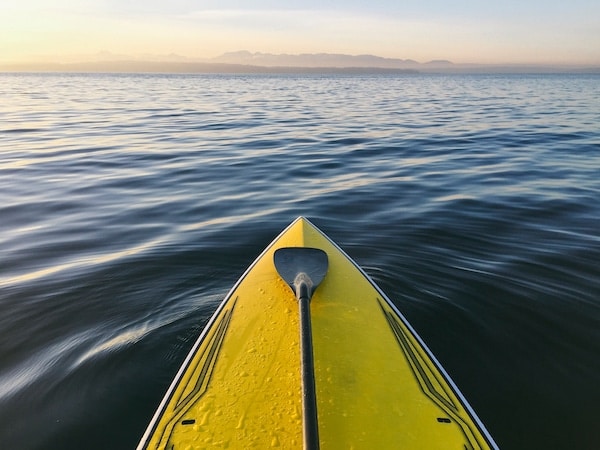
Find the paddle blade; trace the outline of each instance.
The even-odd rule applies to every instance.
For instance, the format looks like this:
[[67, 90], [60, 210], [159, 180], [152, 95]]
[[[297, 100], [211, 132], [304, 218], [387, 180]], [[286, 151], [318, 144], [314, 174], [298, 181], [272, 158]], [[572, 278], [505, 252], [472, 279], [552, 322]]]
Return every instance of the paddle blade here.
[[307, 284], [309, 289], [309, 297], [311, 297], [315, 290], [325, 277], [328, 269], [328, 258], [326, 253], [322, 250], [316, 248], [298, 247], [285, 247], [276, 250], [274, 254], [274, 262], [276, 269], [281, 277], [286, 281], [298, 296], [298, 288], [300, 282]]

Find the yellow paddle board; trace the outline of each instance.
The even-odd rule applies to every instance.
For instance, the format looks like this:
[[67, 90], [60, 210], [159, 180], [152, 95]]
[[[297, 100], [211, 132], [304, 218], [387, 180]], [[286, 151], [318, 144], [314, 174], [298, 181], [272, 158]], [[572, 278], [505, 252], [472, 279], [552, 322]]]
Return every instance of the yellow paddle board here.
[[[180, 369], [140, 442], [138, 450], [247, 449], [424, 449], [497, 449], [494, 441], [449, 377], [402, 315], [367, 275], [332, 241], [305, 218], [300, 217], [281, 233], [252, 264], [222, 302]], [[300, 323], [297, 297], [275, 267], [274, 252], [283, 247], [307, 247], [324, 250], [328, 261], [327, 272], [309, 301], [312, 345], [317, 442], [309, 445], [303, 436], [304, 405]]]

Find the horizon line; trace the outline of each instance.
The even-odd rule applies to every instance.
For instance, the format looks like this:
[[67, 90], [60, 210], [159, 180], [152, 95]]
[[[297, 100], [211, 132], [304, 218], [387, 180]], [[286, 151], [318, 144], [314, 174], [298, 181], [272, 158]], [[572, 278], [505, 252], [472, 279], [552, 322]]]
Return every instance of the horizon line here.
[[59, 57], [45, 56], [19, 61], [0, 61], [0, 72], [121, 72], [207, 73], [290, 73], [294, 72], [325, 73], [343, 72], [347, 73], [384, 72], [395, 73], [464, 72], [503, 73], [511, 72], [520, 73], [576, 72], [593, 73], [600, 73], [600, 63], [555, 63], [533, 62], [463, 62], [457, 63], [444, 59], [436, 59], [422, 63], [411, 59], [393, 58], [364, 53], [358, 55], [326, 52], [293, 54], [287, 53], [275, 54], [242, 50], [227, 52], [215, 57], [206, 58], [185, 56], [174, 53], [159, 55], [148, 54], [134, 55], [117, 54], [104, 50], [92, 54], [73, 56], [61, 61]]
[[[256, 59], [265, 58], [274, 58], [278, 59], [289, 58], [298, 59], [310, 57], [342, 58], [351, 59], [372, 58], [389, 63], [397, 63], [421, 66], [425, 66], [433, 64], [447, 64], [457, 66], [524, 66], [569, 67], [600, 67], [600, 61], [592, 62], [532, 61], [469, 61], [455, 62], [445, 57], [438, 57], [423, 62], [410, 58], [383, 56], [372, 53], [352, 53], [329, 52], [276, 53], [242, 50], [227, 51], [216, 56], [188, 56], [174, 52], [158, 54], [148, 53], [127, 54], [121, 53], [115, 53], [109, 50], [100, 50], [94, 53], [65, 55], [47, 54], [31, 55], [22, 58], [0, 60], [0, 66], [17, 65], [52, 64], [68, 65], [72, 64], [113, 63], [122, 62], [183, 63], [232, 63], [225, 58], [252, 58], [252, 63], [241, 61], [232, 62], [235, 64], [242, 64], [262, 66], [273, 66], [273, 64], [266, 64], [254, 63]], [[318, 67], [314, 65], [301, 64], [300, 67]]]

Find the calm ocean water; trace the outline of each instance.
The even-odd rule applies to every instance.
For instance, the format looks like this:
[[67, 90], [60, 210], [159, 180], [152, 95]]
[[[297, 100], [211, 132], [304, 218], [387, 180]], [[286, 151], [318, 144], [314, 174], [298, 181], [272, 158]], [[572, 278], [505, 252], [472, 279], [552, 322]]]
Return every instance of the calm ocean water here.
[[0, 74], [0, 447], [10, 449], [133, 449], [178, 367], [215, 308], [243, 271], [272, 239], [299, 214], [310, 218], [366, 270], [403, 312], [453, 378], [502, 449], [599, 449], [600, 445], [600, 76], [572, 75], [271, 76]]

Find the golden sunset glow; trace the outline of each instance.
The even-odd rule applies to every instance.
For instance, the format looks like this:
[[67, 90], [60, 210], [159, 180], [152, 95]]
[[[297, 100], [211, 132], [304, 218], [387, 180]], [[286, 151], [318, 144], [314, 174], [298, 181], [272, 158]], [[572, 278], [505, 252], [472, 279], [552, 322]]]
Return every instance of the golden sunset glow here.
[[103, 55], [137, 57], [175, 54], [189, 58], [211, 58], [226, 52], [241, 50], [275, 53], [318, 53], [373, 54], [386, 57], [412, 59], [422, 62], [437, 59], [445, 59], [461, 63], [515, 63], [600, 64], [600, 4], [579, 0], [566, 4], [553, 2], [500, 2], [493, 4], [465, 1], [455, 2], [450, 6], [440, 1], [418, 2], [380, 2], [374, 6], [364, 6], [358, 2], [333, 1], [324, 5], [315, 1], [289, 2], [276, 8], [269, 1], [255, 2], [250, 6], [240, 1], [194, 2], [190, 0], [130, 2], [82, 0], [74, 5], [66, 0], [24, 0], [0, 5], [0, 63], [49, 61], [66, 62], [89, 60]]

